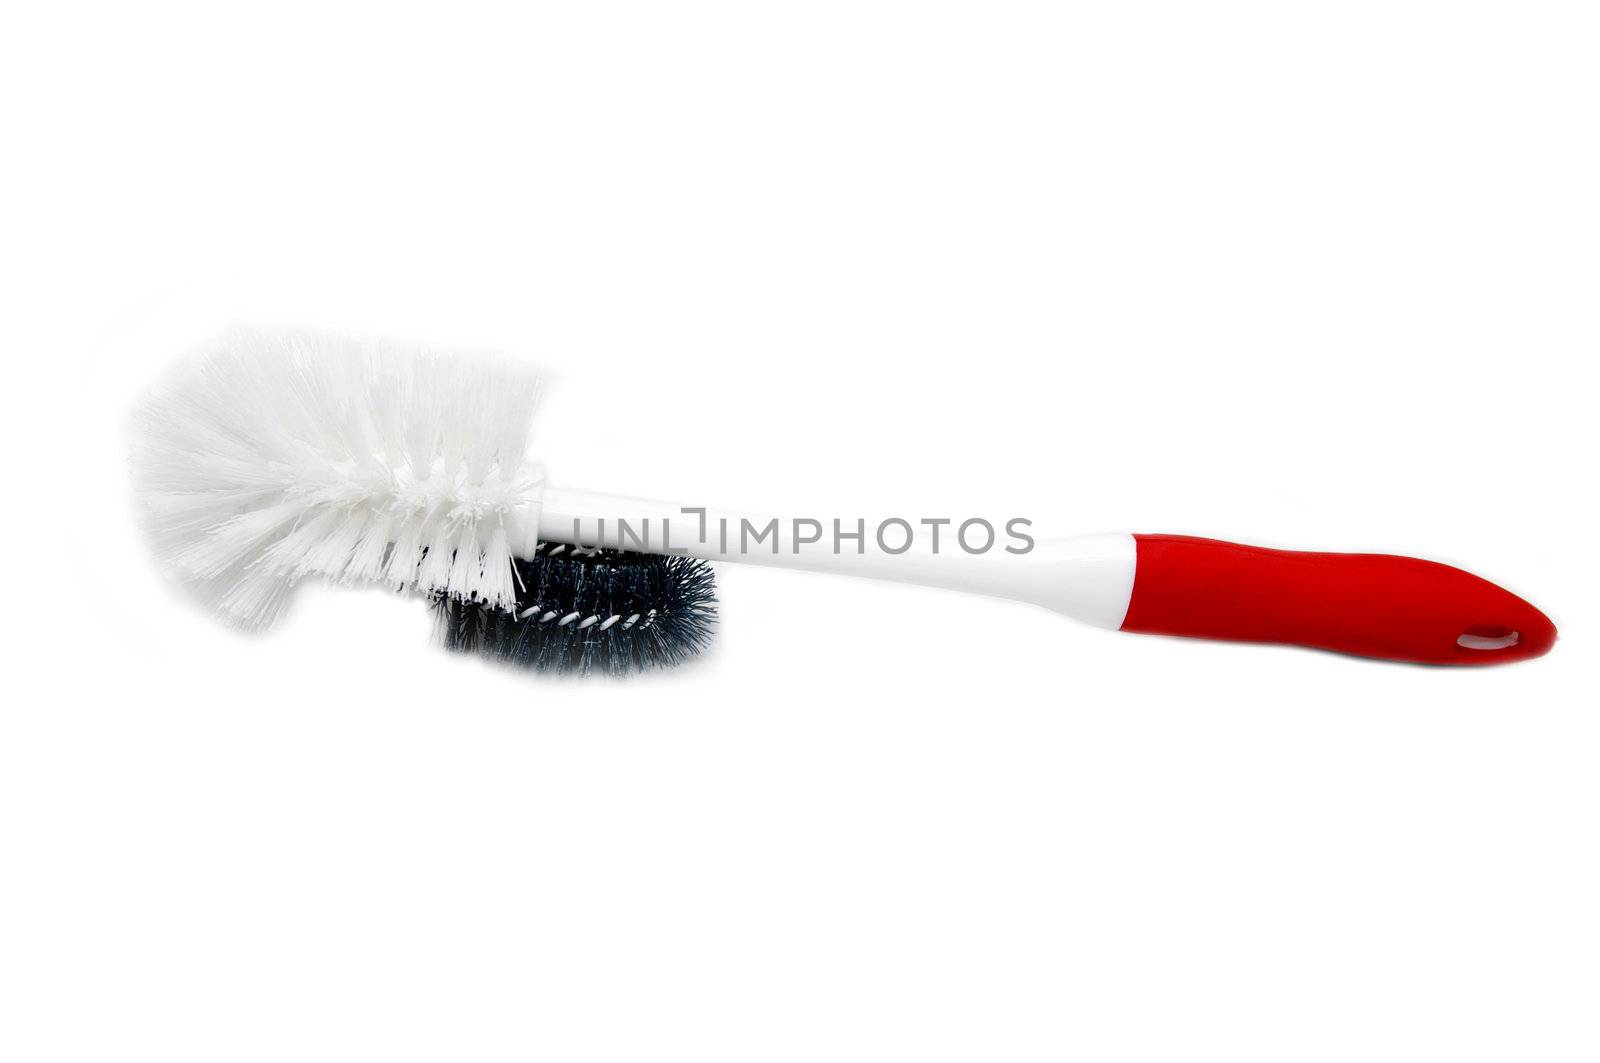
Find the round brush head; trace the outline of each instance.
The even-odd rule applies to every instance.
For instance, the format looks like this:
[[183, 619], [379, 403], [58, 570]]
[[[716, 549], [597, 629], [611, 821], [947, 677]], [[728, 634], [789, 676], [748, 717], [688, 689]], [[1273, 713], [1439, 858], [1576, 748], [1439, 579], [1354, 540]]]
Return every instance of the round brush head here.
[[139, 406], [134, 427], [133, 469], [143, 521], [163, 567], [221, 615], [243, 627], [264, 628], [283, 610], [296, 583], [307, 577], [377, 584], [510, 607], [516, 595], [511, 558], [532, 551], [543, 473], [527, 454], [537, 381], [524, 367], [490, 358], [444, 355], [389, 343], [310, 335], [235, 331], [185, 362]]
[[618, 675], [679, 664], [702, 651], [711, 641], [716, 617], [714, 573], [706, 562], [688, 557], [573, 547], [544, 541], [531, 561], [515, 560], [516, 604], [511, 610], [476, 600], [440, 595], [433, 602], [441, 639], [447, 648], [544, 672]]

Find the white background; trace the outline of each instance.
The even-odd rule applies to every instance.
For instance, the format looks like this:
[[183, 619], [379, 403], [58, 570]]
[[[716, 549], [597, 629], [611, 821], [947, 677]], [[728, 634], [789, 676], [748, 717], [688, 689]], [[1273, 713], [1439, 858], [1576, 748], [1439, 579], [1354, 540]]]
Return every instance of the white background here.
[[[8, 13], [1, 43], [7, 585], [5, 706], [0, 711], [0, 1056], [8, 1060], [1594, 1060], [1600, 1053], [1600, 755], [1593, 459], [1600, 231], [1599, 41], [1592, 4], [1574, 3], [853, 3], [37, 4]], [[236, 322], [318, 327], [505, 350], [549, 368], [540, 450], [560, 483], [778, 512], [1028, 515], [1039, 531], [1182, 531], [1282, 546], [1414, 553], [1464, 565], [1535, 600], [1564, 631], [1549, 658], [1498, 670], [1422, 669], [1302, 651], [1117, 635], [1002, 602], [777, 571], [721, 569], [724, 624], [714, 654], [679, 673], [619, 684], [538, 681], [435, 651], [422, 605], [382, 594], [307, 588], [280, 630], [255, 639], [223, 631], [163, 584], [134, 534], [123, 457], [128, 408], [172, 357]]]

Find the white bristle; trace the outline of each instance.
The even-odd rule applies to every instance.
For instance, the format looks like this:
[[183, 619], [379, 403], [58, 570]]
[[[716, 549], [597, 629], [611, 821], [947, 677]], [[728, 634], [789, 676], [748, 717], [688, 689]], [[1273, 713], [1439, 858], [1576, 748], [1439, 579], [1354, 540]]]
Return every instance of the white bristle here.
[[377, 342], [240, 331], [184, 364], [137, 412], [133, 464], [142, 515], [161, 563], [221, 614], [247, 627], [265, 627], [280, 613], [295, 582], [307, 576], [376, 583], [514, 607], [515, 586], [507, 522], [536, 520], [543, 475], [526, 454], [538, 380], [526, 369], [493, 360], [431, 354]]

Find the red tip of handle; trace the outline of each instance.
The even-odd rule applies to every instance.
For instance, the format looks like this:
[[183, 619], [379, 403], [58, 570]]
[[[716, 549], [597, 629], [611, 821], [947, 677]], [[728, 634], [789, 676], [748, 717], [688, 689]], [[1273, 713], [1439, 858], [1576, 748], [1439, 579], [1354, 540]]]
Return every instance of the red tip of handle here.
[[1448, 565], [1401, 556], [1282, 551], [1185, 536], [1137, 535], [1137, 562], [1133, 592], [1121, 630], [1219, 639], [1296, 644], [1370, 657], [1431, 664], [1498, 664], [1544, 655], [1558, 638], [1554, 624], [1531, 604], [1490, 582]]

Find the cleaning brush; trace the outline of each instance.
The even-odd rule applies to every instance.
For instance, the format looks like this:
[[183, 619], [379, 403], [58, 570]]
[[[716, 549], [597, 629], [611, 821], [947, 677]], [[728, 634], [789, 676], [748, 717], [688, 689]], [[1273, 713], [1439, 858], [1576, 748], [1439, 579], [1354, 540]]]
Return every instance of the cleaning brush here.
[[[534, 376], [519, 365], [484, 357], [444, 356], [393, 344], [241, 331], [182, 365], [138, 410], [133, 459], [143, 521], [161, 564], [221, 616], [248, 628], [269, 626], [304, 577], [380, 584], [430, 598], [446, 646], [545, 670], [617, 673], [680, 662], [707, 644], [715, 614], [711, 559], [766, 564], [904, 581], [1031, 602], [1106, 628], [1227, 640], [1288, 643], [1386, 659], [1428, 663], [1487, 664], [1540, 656], [1556, 641], [1555, 627], [1535, 607], [1493, 584], [1447, 565], [1401, 556], [1283, 551], [1184, 536], [1112, 534], [1035, 541], [1025, 521], [1009, 523], [1004, 547], [986, 521], [962, 521], [953, 542], [914, 543], [911, 524], [786, 519], [552, 487], [529, 455], [529, 431], [538, 391]], [[975, 547], [965, 535], [970, 525], [988, 530]]]

